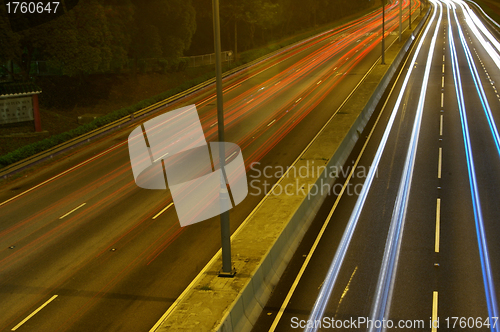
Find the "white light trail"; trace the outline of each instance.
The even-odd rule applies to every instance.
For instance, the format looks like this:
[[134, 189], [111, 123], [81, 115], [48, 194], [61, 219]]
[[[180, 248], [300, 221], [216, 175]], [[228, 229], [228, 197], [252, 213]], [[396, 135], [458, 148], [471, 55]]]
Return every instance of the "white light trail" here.
[[[472, 55], [468, 46], [460, 25], [456, 25], [458, 30], [462, 46], [464, 50], [467, 60], [468, 66], [472, 75], [476, 89], [479, 97], [489, 125], [490, 130], [494, 139], [498, 154], [500, 155], [500, 136], [498, 132], [496, 124], [492, 114], [491, 109], [486, 96], [485, 92], [481, 83], [481, 80], [474, 62]], [[466, 12], [466, 7], [463, 3], [459, 3], [464, 13]], [[457, 21], [456, 12], [454, 9], [454, 16]], [[494, 50], [490, 50], [487, 49], [489, 55]], [[499, 62], [500, 64], [500, 57]]]
[[[478, 188], [475, 171], [474, 162], [470, 141], [470, 137], [463, 93], [462, 84], [460, 77], [460, 71], [451, 26], [451, 20], [448, 21], [449, 28], [451, 55], [454, 80], [460, 114], [465, 150], [466, 154], [470, 188], [471, 192], [479, 251], [486, 299], [489, 317], [498, 317], [498, 310], [495, 290], [492, 275], [485, 233]], [[492, 332], [499, 332], [499, 327], [492, 324], [490, 328]], [[454, 9], [454, 17], [459, 27], [458, 20]]]
[[[324, 282], [310, 315], [309, 319], [314, 321], [320, 319], [324, 313], [337, 278], [358, 221], [372, 183], [395, 119], [399, 106], [401, 102], [418, 55], [430, 28], [431, 24], [429, 24], [424, 31], [416, 49], [415, 53], [410, 63], [409, 68], [397, 99], [396, 104], [392, 112], [371, 166], [367, 175], [367, 177], [347, 225]], [[305, 330], [309, 332], [318, 330], [314, 327], [309, 327]], [[430, 22], [435, 20], [436, 14], [434, 10]], [[431, 0], [434, 4], [435, 0]]]
[[[421, 89], [411, 136], [403, 170], [403, 174], [401, 178], [396, 199], [390, 226], [378, 279], [374, 300], [371, 312], [370, 319], [381, 321], [384, 319], [388, 319], [393, 290], [395, 284], [398, 261], [405, 221], [412, 179], [424, 106], [434, 51], [436, 47], [436, 42], [442, 19], [443, 11], [442, 4], [438, 2], [439, 10], [439, 16], [429, 48], [423, 79], [421, 85]], [[374, 323], [368, 331], [372, 332], [385, 330], [384, 325], [377, 328]]]

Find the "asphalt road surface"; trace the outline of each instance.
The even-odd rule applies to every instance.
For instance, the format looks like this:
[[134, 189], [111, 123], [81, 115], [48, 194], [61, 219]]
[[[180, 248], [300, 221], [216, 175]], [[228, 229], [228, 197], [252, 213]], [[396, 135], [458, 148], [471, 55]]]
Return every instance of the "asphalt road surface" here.
[[[56, 162], [42, 166], [19, 179], [2, 183], [0, 191], [0, 331], [148, 331], [221, 246], [218, 217], [181, 229], [169, 191], [141, 189], [135, 184], [130, 164], [127, 142], [128, 134], [141, 123], [137, 121], [126, 128], [67, 154]], [[241, 147], [248, 173], [269, 165], [290, 165], [371, 68], [379, 59], [381, 12], [377, 11], [305, 42], [226, 80], [224, 90], [226, 141], [236, 143]], [[164, 112], [188, 105], [196, 105], [207, 141], [217, 141], [214, 86], [166, 107]], [[250, 188], [248, 197], [230, 212], [232, 232], [238, 227], [258, 203], [265, 193], [264, 187]], [[387, 46], [397, 39], [397, 6], [391, 5], [386, 8]], [[279, 179], [271, 179], [271, 184]]]
[[433, 12], [426, 30], [421, 34], [390, 93], [374, 127], [363, 134], [368, 137], [351, 157], [355, 175], [346, 182], [352, 193], [331, 197], [318, 215], [255, 326], [253, 331], [288, 331], [292, 329], [311, 331], [326, 331], [333, 327], [343, 331], [388, 331], [394, 329], [414, 331], [498, 331], [498, 299], [500, 284], [500, 236], [499, 216], [500, 154], [497, 124], [500, 120], [500, 96], [496, 88], [500, 78], [496, 36], [488, 39], [489, 32], [482, 25], [483, 17], [476, 19], [465, 3], [458, 1], [432, 1]]

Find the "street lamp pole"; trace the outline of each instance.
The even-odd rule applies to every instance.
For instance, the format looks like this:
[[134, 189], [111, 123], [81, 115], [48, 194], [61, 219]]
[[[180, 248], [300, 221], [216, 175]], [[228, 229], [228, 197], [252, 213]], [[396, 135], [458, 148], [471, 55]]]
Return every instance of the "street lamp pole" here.
[[385, 0], [382, 0], [382, 39], [382, 43], [381, 41], [382, 47], [382, 59], [381, 64], [385, 64], [385, 40], [384, 36], [385, 28]]
[[399, 42], [403, 41], [402, 40], [402, 6], [403, 0], [399, 0]]
[[411, 0], [409, 0], [409, 28], [411, 31], [412, 27], [411, 12], [412, 8], [411, 7]]
[[[223, 105], [222, 82], [221, 57], [220, 27], [219, 14], [219, 0], [213, 0], [213, 14], [214, 34], [215, 46], [216, 68], [217, 111], [218, 127], [219, 149], [219, 162], [221, 173], [220, 201], [221, 207], [226, 205], [230, 201], [225, 179], [225, 160], [224, 137], [224, 122]], [[225, 211], [220, 214], [221, 234], [222, 258], [222, 271], [218, 272], [220, 277], [233, 277], [235, 273], [232, 268], [231, 259], [230, 227], [229, 216], [229, 211]]]

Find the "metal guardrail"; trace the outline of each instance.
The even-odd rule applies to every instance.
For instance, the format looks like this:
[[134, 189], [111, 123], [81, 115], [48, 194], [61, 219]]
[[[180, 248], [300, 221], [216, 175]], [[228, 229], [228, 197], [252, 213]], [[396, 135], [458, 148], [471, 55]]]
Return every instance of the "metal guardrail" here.
[[[175, 95], [144, 108], [122, 118], [60, 144], [15, 163], [4, 167], [0, 169], [0, 177], [6, 178], [37, 163], [41, 162], [67, 150], [77, 145], [81, 144], [107, 132], [120, 128], [125, 123], [131, 121], [135, 121], [136, 118], [141, 117], [148, 113], [152, 113], [162, 108], [175, 101], [185, 97], [197, 91], [205, 88], [216, 82], [214, 77]], [[232, 75], [240, 71], [244, 70], [261, 62], [304, 44], [327, 33], [333, 29], [326, 31], [279, 49], [256, 59], [250, 62], [223, 73], [223, 78], [227, 78]]]
[[[188, 67], [197, 67], [207, 65], [215, 64], [215, 53], [211, 53], [213, 54], [200, 55], [196, 56], [182, 57], [181, 59], [186, 60], [188, 64]], [[225, 52], [221, 52], [221, 61], [224, 62], [231, 62], [233, 59], [233, 52], [231, 51], [223, 51]]]
[[[40, 76], [63, 75], [64, 71], [64, 68], [62, 64], [57, 65], [45, 60], [33, 60], [31, 63], [30, 72]], [[196, 67], [215, 64], [215, 53], [209, 54], [191, 56], [186, 56], [179, 58], [186, 61], [188, 67]], [[168, 60], [164, 58], [142, 58], [137, 61], [141, 63], [145, 71], [156, 70], [160, 70], [165, 65], [161, 63]], [[125, 65], [119, 69], [114, 69], [112, 62], [111, 67], [107, 72], [109, 73], [120, 72], [127, 72], [133, 69], [135, 61], [134, 59], [129, 58]], [[230, 63], [234, 60], [233, 51], [225, 51], [221, 53], [221, 61]], [[17, 74], [22, 70], [14, 63], [14, 69]]]

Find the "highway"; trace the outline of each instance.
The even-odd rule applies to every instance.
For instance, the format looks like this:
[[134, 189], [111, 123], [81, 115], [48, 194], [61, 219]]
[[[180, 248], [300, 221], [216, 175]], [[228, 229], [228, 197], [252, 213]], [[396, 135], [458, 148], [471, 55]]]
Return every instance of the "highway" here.
[[[109, 136], [103, 137], [21, 177], [3, 182], [0, 191], [0, 279], [1, 302], [0, 331], [148, 331], [221, 246], [218, 217], [181, 229], [169, 192], [141, 189], [135, 184], [130, 164], [127, 141], [130, 132], [149, 118], [144, 118]], [[226, 141], [236, 143], [241, 147], [247, 169], [291, 164], [369, 71], [380, 59], [381, 11], [377, 10], [363, 17], [308, 40], [225, 80], [224, 97]], [[214, 86], [166, 107], [164, 112], [188, 105], [196, 105], [207, 141], [217, 141]], [[250, 191], [248, 197], [230, 213], [232, 232], [240, 225], [264, 196], [264, 187], [258, 192]], [[386, 7], [387, 47], [397, 39], [398, 7], [394, 4]], [[419, 9], [413, 1], [415, 17]], [[405, 3], [405, 23], [407, 19], [407, 3]]]
[[497, 125], [500, 121], [500, 97], [497, 87], [500, 77], [498, 32], [490, 32], [482, 20], [462, 0], [432, 1], [433, 10], [429, 23], [418, 39], [378, 115], [375, 126], [363, 133], [367, 138], [351, 157], [354, 174], [365, 169], [364, 175], [345, 179], [347, 187], [358, 188], [358, 192], [330, 197], [314, 222], [255, 326], [253, 331], [287, 331], [293, 328], [306, 331], [327, 331], [333, 326], [343, 331], [388, 331], [396, 328], [411, 331], [498, 331], [498, 301], [500, 285], [500, 233], [498, 196], [500, 192], [500, 149]]

